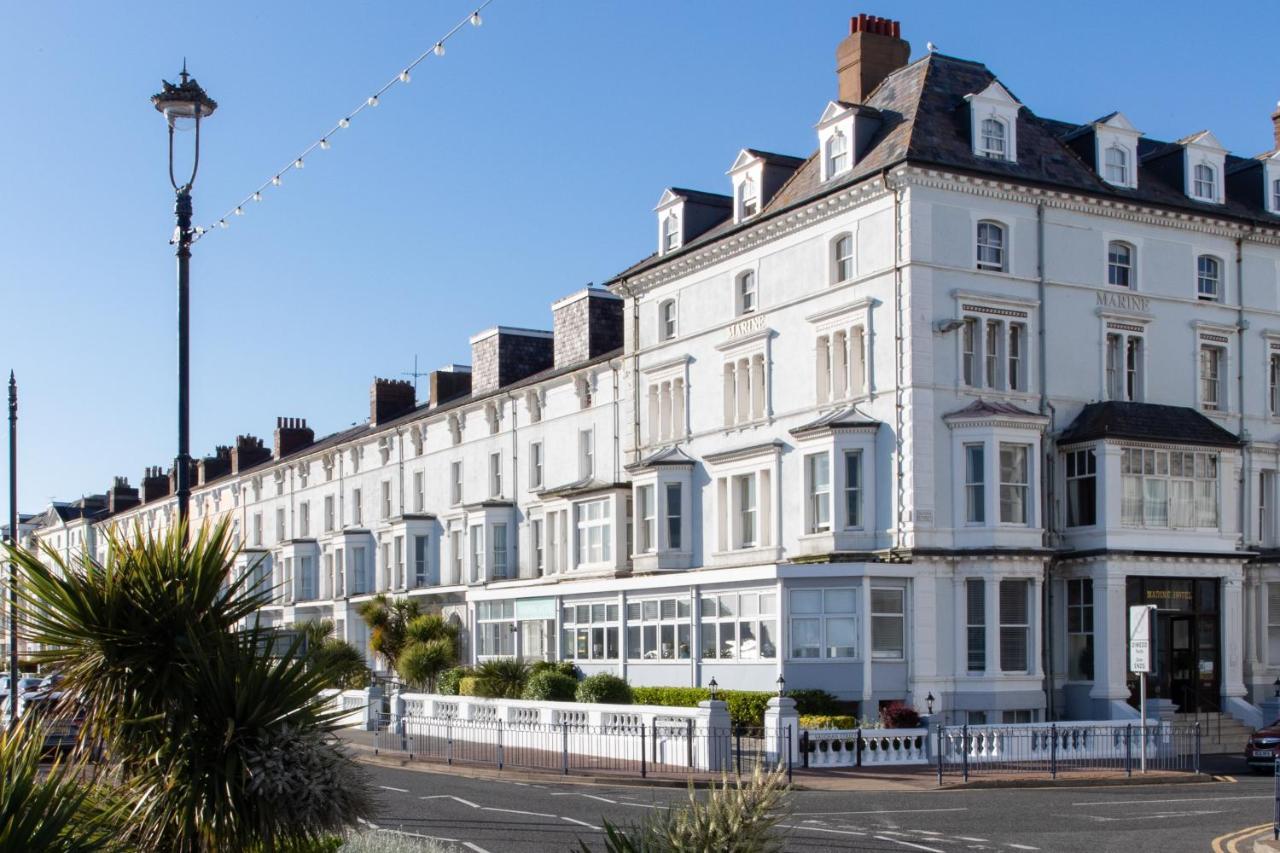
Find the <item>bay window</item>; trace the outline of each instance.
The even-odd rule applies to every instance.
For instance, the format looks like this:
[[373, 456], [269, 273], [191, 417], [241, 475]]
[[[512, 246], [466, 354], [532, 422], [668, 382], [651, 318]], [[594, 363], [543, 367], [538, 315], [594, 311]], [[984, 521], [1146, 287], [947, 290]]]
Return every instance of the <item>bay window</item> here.
[[508, 577], [508, 560], [507, 527], [506, 523], [496, 523], [491, 526], [491, 579], [504, 579]]
[[666, 511], [667, 547], [672, 550], [680, 550], [682, 546], [682, 483], [667, 483], [665, 490], [666, 500], [665, 507]]
[[873, 659], [885, 659], [898, 660], [903, 659], [905, 652], [905, 588], [880, 588], [871, 588], [872, 654]]
[[806, 521], [806, 532], [810, 534], [829, 531], [831, 527], [830, 516], [831, 489], [830, 474], [830, 458], [827, 452], [805, 455]]
[[1074, 681], [1092, 681], [1094, 676], [1093, 645], [1093, 583], [1090, 578], [1067, 580], [1067, 635], [1068, 679]]
[[857, 650], [856, 590], [851, 588], [792, 590], [790, 594], [790, 657], [800, 659], [812, 658], [837, 659], [855, 658]]
[[862, 450], [845, 451], [844, 456], [845, 471], [844, 490], [844, 506], [845, 514], [844, 525], [846, 529], [857, 529], [863, 527], [862, 514], [862, 496], [863, 492], [862, 475]]
[[691, 655], [691, 610], [690, 599], [686, 596], [627, 602], [626, 609], [627, 639], [627, 657], [631, 660], [689, 660]]
[[1066, 478], [1066, 527], [1082, 527], [1097, 524], [1097, 466], [1095, 449], [1087, 448], [1065, 452]]
[[981, 444], [966, 444], [964, 448], [965, 466], [965, 522], [971, 524], [985, 524], [985, 446]]
[[704, 660], [744, 660], [771, 659], [776, 657], [776, 594], [772, 592], [733, 592], [716, 594], [702, 594], [700, 601], [700, 657]]
[[597, 564], [609, 562], [612, 558], [612, 521], [608, 497], [575, 504], [574, 508], [579, 564]]
[[1029, 672], [1030, 618], [1029, 595], [1030, 584], [1027, 580], [1007, 579], [999, 581], [1000, 655], [1000, 667], [1003, 672]]
[[987, 667], [986, 652], [986, 582], [981, 578], [970, 578], [965, 581], [967, 672], [972, 673], [984, 673]]
[[1000, 521], [1004, 524], [1029, 525], [1030, 521], [1029, 493], [1030, 481], [1029, 463], [1030, 447], [1026, 445], [1000, 443]]
[[656, 524], [654, 500], [654, 486], [650, 485], [636, 487], [636, 509], [638, 521], [637, 553], [648, 553], [656, 550]]
[[1219, 523], [1218, 454], [1206, 452], [1186, 452], [1124, 447], [1121, 456], [1122, 490], [1122, 524], [1133, 527], [1217, 529]]

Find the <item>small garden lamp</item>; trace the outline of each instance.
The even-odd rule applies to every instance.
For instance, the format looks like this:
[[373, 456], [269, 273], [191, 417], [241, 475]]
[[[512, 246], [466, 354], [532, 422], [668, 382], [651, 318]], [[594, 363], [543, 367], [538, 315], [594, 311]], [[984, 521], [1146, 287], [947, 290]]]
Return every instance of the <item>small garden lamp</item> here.
[[713, 675], [708, 684], [709, 694], [710, 700], [715, 701], [717, 697], [717, 691], [718, 685], [716, 680]]
[[933, 714], [933, 707], [935, 700], [935, 698], [931, 692], [929, 692], [926, 698], [927, 708], [927, 713], [931, 715]]
[[777, 686], [777, 695], [781, 697], [785, 696], [785, 678], [780, 674], [775, 682]]

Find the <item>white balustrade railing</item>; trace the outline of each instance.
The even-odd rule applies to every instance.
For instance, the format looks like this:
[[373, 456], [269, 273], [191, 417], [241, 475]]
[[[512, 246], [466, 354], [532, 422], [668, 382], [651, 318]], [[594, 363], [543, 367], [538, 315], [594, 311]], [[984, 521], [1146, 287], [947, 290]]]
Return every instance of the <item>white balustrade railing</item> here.
[[365, 722], [368, 703], [368, 695], [366, 690], [347, 690], [327, 689], [321, 691], [321, 696], [326, 699], [326, 703], [330, 709], [342, 713], [337, 722], [344, 726], [362, 726]]
[[808, 754], [808, 767], [878, 766], [924, 765], [930, 762], [930, 732], [924, 728], [910, 729], [812, 729], [807, 732]]
[[[941, 749], [944, 760], [951, 762], [967, 758], [970, 763], [1074, 761], [1137, 758], [1142, 751], [1143, 731], [1141, 723], [1113, 722], [1067, 722], [1056, 723], [952, 726], [941, 730]], [[1149, 758], [1166, 757], [1176, 752], [1175, 735], [1172, 726], [1149, 719], [1145, 731], [1146, 753]]]

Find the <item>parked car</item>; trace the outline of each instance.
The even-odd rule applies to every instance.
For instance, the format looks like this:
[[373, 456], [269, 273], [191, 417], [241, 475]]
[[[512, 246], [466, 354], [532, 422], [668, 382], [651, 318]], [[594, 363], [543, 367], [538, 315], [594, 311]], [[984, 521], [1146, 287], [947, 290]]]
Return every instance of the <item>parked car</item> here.
[[34, 719], [44, 718], [44, 749], [46, 753], [69, 750], [75, 747], [87, 713], [74, 694], [54, 690], [41, 692], [28, 699], [26, 712]]
[[1268, 769], [1274, 770], [1278, 750], [1280, 750], [1280, 719], [1253, 732], [1248, 741], [1245, 748], [1245, 758], [1251, 769], [1255, 772], [1262, 772]]
[[[38, 689], [43, 679], [37, 676], [24, 676], [19, 678], [16, 685], [17, 709], [19, 715], [24, 714], [27, 698], [32, 692]], [[6, 718], [8, 713], [8, 704], [11, 697], [7, 693], [3, 704]]]
[[27, 702], [41, 699], [56, 691], [65, 677], [57, 672], [44, 675], [34, 687], [20, 694], [22, 701]]

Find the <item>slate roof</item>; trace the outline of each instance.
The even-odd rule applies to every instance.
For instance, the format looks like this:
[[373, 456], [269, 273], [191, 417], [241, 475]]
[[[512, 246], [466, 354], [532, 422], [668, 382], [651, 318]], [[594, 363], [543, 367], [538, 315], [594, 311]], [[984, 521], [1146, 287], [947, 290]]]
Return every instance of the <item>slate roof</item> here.
[[695, 464], [695, 460], [686, 453], [679, 447], [674, 445], [662, 449], [637, 462], [624, 466], [628, 470], [640, 470], [653, 467], [688, 466]]
[[824, 429], [849, 428], [878, 428], [882, 422], [866, 417], [853, 406], [849, 406], [826, 413], [807, 423], [789, 430], [790, 434], [797, 436]]
[[1098, 439], [1129, 439], [1189, 445], [1233, 447], [1241, 445], [1240, 439], [1195, 409], [1185, 407], [1131, 402], [1110, 401], [1087, 404], [1057, 440], [1060, 445]]
[[669, 188], [673, 194], [682, 198], [689, 202], [712, 206], [718, 206], [728, 208], [732, 206], [732, 196], [725, 194], [719, 194], [703, 191], [678, 187]]
[[1012, 404], [1001, 401], [990, 401], [980, 398], [961, 409], [944, 415], [944, 419], [978, 417], [1002, 417], [1043, 418], [1044, 416]]
[[[1280, 218], [1228, 191], [1226, 204], [1201, 203], [1189, 198], [1180, 186], [1161, 170], [1141, 167], [1148, 161], [1178, 149], [1178, 143], [1141, 138], [1139, 142], [1139, 188], [1123, 189], [1108, 184], [1068, 145], [1068, 140], [1092, 131], [1092, 122], [1065, 122], [1039, 117], [1024, 105], [1020, 112], [1017, 133], [1017, 163], [976, 156], [970, 144], [968, 104], [964, 96], [982, 92], [996, 77], [984, 64], [932, 52], [891, 74], [869, 96], [865, 105], [878, 111], [882, 122], [850, 172], [840, 179], [821, 183], [816, 152], [806, 159], [757, 216], [735, 225], [730, 218], [663, 256], [655, 253], [617, 274], [606, 286], [669, 261], [786, 211], [880, 175], [883, 170], [905, 162], [1077, 192], [1280, 227]], [[1231, 173], [1258, 160], [1227, 155], [1225, 172]]]

